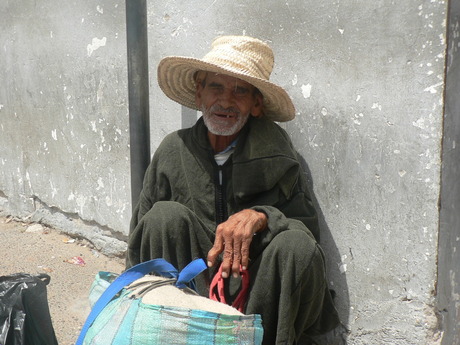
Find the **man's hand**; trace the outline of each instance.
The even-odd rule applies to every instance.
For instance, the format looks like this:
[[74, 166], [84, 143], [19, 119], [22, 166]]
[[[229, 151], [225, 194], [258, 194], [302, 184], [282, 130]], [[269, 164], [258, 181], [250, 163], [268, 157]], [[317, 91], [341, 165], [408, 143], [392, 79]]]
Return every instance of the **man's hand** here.
[[222, 275], [226, 279], [231, 271], [235, 277], [239, 276], [240, 268], [240, 264], [245, 271], [247, 269], [249, 261], [249, 248], [252, 240], [255, 233], [265, 230], [267, 226], [267, 217], [264, 213], [249, 209], [245, 209], [229, 217], [228, 220], [218, 225], [216, 231], [216, 236], [214, 244], [209, 252], [207, 258], [209, 267], [213, 266], [218, 255], [223, 252]]

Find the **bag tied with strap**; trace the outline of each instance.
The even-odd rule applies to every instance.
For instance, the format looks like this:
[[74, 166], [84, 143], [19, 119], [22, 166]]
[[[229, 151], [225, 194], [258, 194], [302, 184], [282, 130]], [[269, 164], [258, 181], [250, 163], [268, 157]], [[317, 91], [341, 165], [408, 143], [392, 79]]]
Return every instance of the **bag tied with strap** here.
[[[257, 345], [262, 343], [263, 331], [260, 315], [245, 315], [226, 305], [203, 297], [191, 292], [194, 288], [193, 279], [207, 267], [202, 259], [194, 260], [179, 273], [174, 267], [163, 259], [154, 259], [135, 266], [126, 271], [112, 282], [102, 294], [95, 304], [84, 325], [76, 345], [142, 345], [177, 344], [201, 345], [205, 344], [214, 345], [245, 345]], [[174, 289], [174, 298], [184, 298], [188, 304], [183, 304], [187, 307], [178, 307], [164, 304], [165, 299], [161, 292], [163, 288]], [[230, 308], [235, 312], [224, 313], [215, 311]], [[163, 277], [143, 277], [151, 272]], [[105, 272], [98, 279], [114, 276]], [[148, 296], [154, 303], [149, 302]]]

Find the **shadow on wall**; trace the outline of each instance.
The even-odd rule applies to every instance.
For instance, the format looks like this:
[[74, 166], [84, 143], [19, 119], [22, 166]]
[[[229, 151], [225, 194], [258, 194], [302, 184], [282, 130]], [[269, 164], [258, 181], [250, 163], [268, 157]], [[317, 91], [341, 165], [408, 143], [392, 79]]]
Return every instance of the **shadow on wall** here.
[[304, 158], [298, 154], [304, 172], [307, 176], [308, 185], [313, 203], [317, 211], [318, 215], [320, 230], [320, 244], [324, 251], [326, 256], [328, 270], [327, 274], [329, 282], [333, 281], [334, 285], [330, 287], [335, 304], [339, 314], [340, 318], [342, 324], [334, 330], [323, 336], [319, 337], [314, 341], [319, 345], [347, 345], [347, 336], [349, 332], [346, 327], [349, 323], [349, 317], [350, 303], [347, 282], [345, 273], [340, 272], [339, 266], [334, 263], [341, 263], [341, 256], [326, 221], [320, 206], [314, 193], [313, 180], [310, 169]]

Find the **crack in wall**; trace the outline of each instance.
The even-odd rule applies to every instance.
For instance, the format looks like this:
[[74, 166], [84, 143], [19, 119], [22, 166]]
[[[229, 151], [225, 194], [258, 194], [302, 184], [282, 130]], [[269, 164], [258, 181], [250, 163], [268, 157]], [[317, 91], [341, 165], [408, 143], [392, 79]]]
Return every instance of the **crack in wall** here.
[[106, 225], [102, 225], [94, 220], [88, 220], [81, 218], [78, 212], [66, 212], [55, 206], [51, 206], [42, 201], [38, 196], [34, 195], [30, 197], [33, 199], [35, 209], [34, 213], [38, 212], [37, 211], [45, 209], [52, 215], [59, 214], [64, 216], [71, 221], [75, 222], [79, 222], [88, 227], [94, 227], [98, 228], [107, 236], [109, 236], [121, 241], [127, 242], [128, 237], [120, 232], [113, 229]]
[[87, 240], [99, 251], [108, 256], [122, 257], [126, 254], [128, 236], [105, 225], [103, 225], [94, 220], [89, 220], [81, 218], [77, 212], [67, 212], [55, 206], [48, 205], [36, 195], [28, 197], [33, 205], [33, 211], [27, 215], [21, 217], [8, 208], [9, 198], [4, 192], [0, 191], [0, 196], [3, 200], [0, 206], [5, 206], [4, 208], [0, 207], [0, 214], [16, 216], [23, 221], [37, 222], [56, 229], [72, 237], [81, 238]]

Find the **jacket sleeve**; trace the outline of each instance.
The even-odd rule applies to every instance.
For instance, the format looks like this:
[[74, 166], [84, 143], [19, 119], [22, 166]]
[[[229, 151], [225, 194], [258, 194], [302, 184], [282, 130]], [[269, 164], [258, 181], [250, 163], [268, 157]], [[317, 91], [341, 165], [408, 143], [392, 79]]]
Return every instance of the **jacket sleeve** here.
[[126, 267], [128, 268], [139, 262], [133, 262], [133, 258], [138, 258], [140, 249], [139, 236], [136, 236], [136, 230], [144, 215], [146, 215], [156, 202], [162, 200], [167, 200], [170, 196], [171, 190], [168, 177], [163, 172], [162, 164], [165, 164], [165, 155], [160, 148], [161, 144], [155, 153], [149, 166], [148, 167], [144, 176], [143, 187], [139, 196], [139, 200], [133, 211], [130, 223], [128, 242], [128, 251], [126, 257]]
[[268, 217], [268, 232], [272, 238], [282, 231], [286, 229], [286, 218], [301, 223], [300, 227], [310, 232], [319, 241], [319, 230], [317, 213], [313, 205], [308, 187], [306, 175], [302, 168], [301, 160], [287, 132], [278, 125], [268, 120], [260, 119], [252, 119], [247, 133], [238, 144], [235, 152], [233, 170], [233, 188], [234, 194], [238, 205], [242, 208], [251, 208], [265, 213]]
[[165, 164], [166, 165], [172, 164], [169, 161], [171, 156], [165, 148], [169, 146], [167, 142], [171, 136], [168, 136], [158, 148], [154, 154], [144, 176], [143, 185], [139, 198], [139, 200], [133, 211], [132, 217], [130, 223], [129, 233], [132, 233], [142, 218], [153, 206], [158, 200], [169, 200], [171, 196], [171, 188], [168, 177], [163, 173]]
[[155, 184], [154, 179], [154, 175], [153, 177], [150, 170], [154, 170], [151, 162], [148, 168], [144, 177], [143, 187], [140, 193], [138, 202], [133, 211], [132, 216], [130, 223], [130, 227], [129, 231], [131, 235], [131, 233], [138, 224], [141, 219], [147, 212], [153, 206], [154, 202], [151, 191], [151, 186]]

